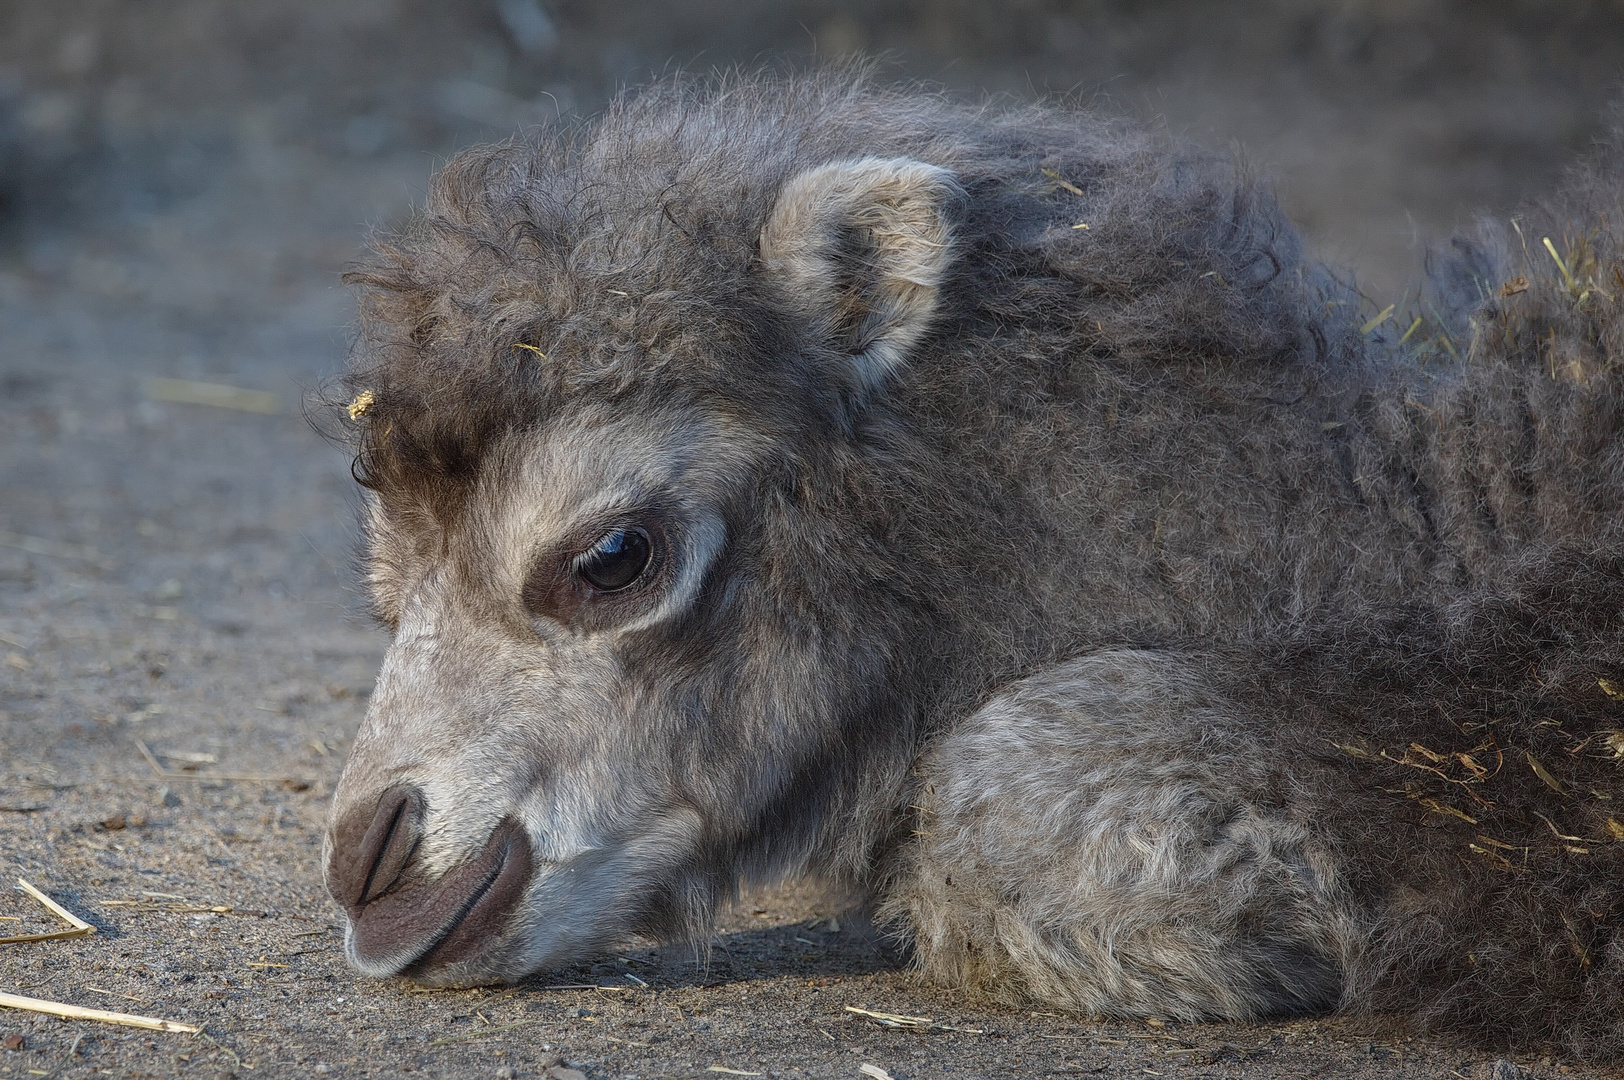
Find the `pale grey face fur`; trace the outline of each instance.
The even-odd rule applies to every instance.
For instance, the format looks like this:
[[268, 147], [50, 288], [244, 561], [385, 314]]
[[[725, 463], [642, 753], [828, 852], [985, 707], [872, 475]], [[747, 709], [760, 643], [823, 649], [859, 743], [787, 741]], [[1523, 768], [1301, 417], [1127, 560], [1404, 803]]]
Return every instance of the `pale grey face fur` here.
[[[380, 786], [414, 783], [426, 798], [427, 820], [414, 858], [423, 874], [436, 878], [481, 848], [497, 822], [510, 815], [524, 825], [537, 869], [517, 916], [490, 945], [501, 959], [478, 957], [443, 974], [446, 979], [509, 977], [579, 954], [621, 933], [627, 899], [652, 891], [699, 831], [667, 774], [650, 763], [670, 759], [658, 719], [680, 710], [659, 685], [638, 684], [620, 657], [622, 639], [674, 624], [687, 612], [726, 538], [707, 493], [736, 480], [736, 460], [750, 451], [699, 417], [639, 418], [634, 422], [586, 414], [554, 426], [542, 438], [518, 438], [493, 450], [509, 467], [485, 473], [453, 535], [423, 535], [371, 506], [369, 579], [377, 604], [397, 628], [366, 721], [345, 772], [340, 800], [375, 798]], [[579, 554], [583, 536], [593, 543], [614, 528], [648, 522], [658, 507], [666, 571], [658, 583], [600, 625], [583, 627], [525, 605], [524, 587], [538, 565]], [[418, 941], [382, 958], [355, 958], [373, 974], [391, 974], [428, 943]]]
[[326, 883], [349, 917], [348, 954], [363, 971], [440, 983], [508, 980], [589, 956], [628, 934], [694, 935], [742, 883], [813, 870], [869, 892], [933, 979], [1087, 1013], [1200, 1019], [1325, 1009], [1389, 1009], [1524, 1046], [1558, 1038], [1590, 1055], [1624, 1050], [1624, 803], [1624, 698], [1624, 559], [1624, 307], [1607, 275], [1624, 262], [1624, 202], [1616, 163], [1577, 176], [1560, 209], [1522, 220], [1530, 235], [1584, 236], [1561, 277], [1492, 226], [1433, 269], [1421, 333], [1366, 322], [1355, 292], [1308, 259], [1266, 192], [1225, 164], [1179, 156], [1087, 114], [1047, 108], [997, 112], [835, 77], [663, 84], [622, 101], [585, 131], [461, 154], [440, 173], [424, 214], [360, 271], [364, 322], [351, 377], [358, 476], [369, 489], [367, 576], [377, 610], [396, 635], [332, 807]]
[[[693, 754], [695, 729], [714, 722], [702, 700], [716, 676], [686, 679], [648, 656], [651, 641], [694, 633], [696, 600], [741, 586], [715, 567], [729, 539], [725, 512], [778, 450], [745, 424], [699, 409], [647, 413], [586, 404], [492, 443], [453, 521], [407, 499], [370, 503], [368, 579], [376, 607], [395, 635], [335, 802], [327, 865], [334, 895], [372, 895], [388, 887], [375, 862], [415, 884], [414, 906], [441, 912], [402, 931], [374, 905], [353, 902], [348, 950], [357, 967], [379, 976], [406, 970], [432, 982], [511, 978], [591, 954], [632, 930], [693, 930], [734, 884], [735, 868], [703, 865], [685, 895], [665, 896], [714, 845], [739, 846], [741, 837], [717, 837], [712, 804], [743, 814], [785, 782], [778, 755], [809, 756], [819, 732], [769, 731], [760, 754], [735, 759], [734, 768]], [[857, 346], [842, 359], [858, 398], [877, 390], [927, 328], [952, 240], [942, 207], [956, 190], [945, 171], [904, 159], [868, 159], [816, 168], [789, 180], [761, 234], [761, 273], [816, 338], [853, 338]], [[429, 885], [482, 852], [505, 820], [521, 827], [532, 871], [521, 892], [496, 899], [489, 880]], [[648, 566], [630, 586], [595, 589], [578, 570], [597, 544], [627, 530], [639, 531], [653, 547]], [[856, 314], [843, 296], [841, 236], [854, 228], [864, 231], [870, 289]], [[795, 837], [778, 850], [741, 851], [744, 861], [776, 873], [799, 867], [811, 838]], [[410, 849], [379, 856], [406, 824], [388, 824], [397, 807], [381, 795], [409, 789], [417, 815]], [[442, 942], [473, 915], [485, 919], [477, 948], [449, 948]], [[797, 663], [793, 651], [779, 649], [768, 637], [742, 643], [766, 665]], [[376, 825], [384, 827], [356, 862], [342, 856]], [[745, 717], [738, 736], [775, 718]]]

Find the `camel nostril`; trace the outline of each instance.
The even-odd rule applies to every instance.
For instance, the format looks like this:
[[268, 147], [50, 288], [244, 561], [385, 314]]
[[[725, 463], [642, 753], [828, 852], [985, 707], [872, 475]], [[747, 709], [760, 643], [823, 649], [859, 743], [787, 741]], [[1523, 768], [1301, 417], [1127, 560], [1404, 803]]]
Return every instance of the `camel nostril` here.
[[362, 808], [347, 814], [334, 826], [332, 855], [329, 865], [329, 888], [341, 904], [353, 910], [368, 904], [395, 885], [414, 854], [422, 835], [424, 799], [419, 789], [408, 785], [388, 789], [379, 799], [369, 816]]
[[392, 887], [413, 855], [422, 834], [421, 826], [423, 806], [422, 794], [415, 788], [397, 788], [387, 793], [380, 801], [375, 817], [362, 842], [361, 858], [371, 864], [359, 896], [359, 903], [364, 905]]

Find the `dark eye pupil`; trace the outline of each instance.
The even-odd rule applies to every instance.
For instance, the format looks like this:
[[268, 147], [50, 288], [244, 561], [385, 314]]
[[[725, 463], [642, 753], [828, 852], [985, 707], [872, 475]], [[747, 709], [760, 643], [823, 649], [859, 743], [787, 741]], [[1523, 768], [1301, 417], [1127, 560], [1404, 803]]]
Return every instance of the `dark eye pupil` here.
[[580, 559], [577, 571], [582, 578], [596, 589], [607, 592], [625, 588], [637, 580], [650, 561], [651, 547], [647, 534], [640, 529], [620, 529], [608, 535]]

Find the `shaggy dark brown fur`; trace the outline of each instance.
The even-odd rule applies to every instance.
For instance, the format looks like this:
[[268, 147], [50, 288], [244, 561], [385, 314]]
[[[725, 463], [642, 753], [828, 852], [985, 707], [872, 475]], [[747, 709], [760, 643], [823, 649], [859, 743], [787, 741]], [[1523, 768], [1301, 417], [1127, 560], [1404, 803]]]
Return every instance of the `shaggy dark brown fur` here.
[[1490, 593], [1438, 611], [1397, 611], [1310, 644], [1293, 642], [1272, 653], [1225, 657], [1210, 669], [1214, 685], [1255, 710], [1256, 724], [1282, 767], [1305, 825], [1337, 850], [1378, 930], [1358, 966], [1348, 1005], [1409, 1013], [1425, 1025], [1509, 1048], [1554, 1043], [1580, 1056], [1609, 1061], [1624, 1053], [1624, 555], [1557, 551]]
[[[626, 97], [591, 125], [464, 152], [439, 173], [423, 214], [356, 273], [364, 316], [350, 375], [357, 478], [374, 492], [370, 571], [381, 617], [401, 631], [336, 803], [330, 846], [381, 830], [379, 791], [409, 777], [425, 847], [331, 857], [358, 964], [443, 981], [512, 977], [589, 953], [625, 931], [693, 932], [743, 879], [813, 870], [874, 890], [918, 930], [921, 964], [937, 975], [1008, 969], [1057, 1004], [1145, 1013], [1159, 992], [1178, 999], [1165, 1014], [1245, 1016], [1316, 1005], [1395, 1009], [1494, 1041], [1560, 1040], [1591, 1056], [1621, 1051], [1613, 798], [1624, 799], [1611, 749], [1621, 576], [1614, 559], [1624, 501], [1620, 169], [1606, 160], [1512, 227], [1491, 225], [1438, 260], [1424, 290], [1383, 317], [1311, 260], [1263, 188], [1227, 162], [1183, 155], [1094, 115], [1049, 106], [991, 110], [832, 75], [791, 81], [674, 79]], [[1000, 884], [932, 862], [930, 852], [991, 851], [1035, 875], [1073, 853], [1011, 810], [930, 801], [980, 769], [969, 733], [1027, 708], [1086, 765], [1093, 729], [1068, 721], [1066, 693], [1128, 701], [1107, 671], [1124, 645], [1155, 651], [1121, 654], [1145, 728], [1101, 791], [1130, 791], [1158, 745], [1178, 748], [1275, 850], [1264, 898], [1301, 908], [1304, 939], [1275, 942], [1238, 924], [1134, 954], [1080, 907], [1064, 931], [1046, 925]], [[435, 966], [433, 937], [357, 947], [376, 868], [387, 856], [435, 914], [448, 869], [492, 855], [496, 821], [536, 850], [537, 876], [492, 948], [458, 937], [459, 964]], [[564, 588], [598, 533], [532, 552], [524, 537], [567, 526], [599, 477], [625, 473], [613, 525], [676, 538], [641, 601]], [[999, 962], [964, 964], [982, 920], [1023, 922]], [[1213, 748], [1230, 729], [1263, 747], [1267, 776]], [[1147, 975], [1116, 998], [1110, 965]], [[1126, 835], [1154, 816], [1146, 803], [1120, 819]], [[1145, 682], [1183, 657], [1163, 696]], [[1200, 987], [1208, 954], [1236, 961]]]

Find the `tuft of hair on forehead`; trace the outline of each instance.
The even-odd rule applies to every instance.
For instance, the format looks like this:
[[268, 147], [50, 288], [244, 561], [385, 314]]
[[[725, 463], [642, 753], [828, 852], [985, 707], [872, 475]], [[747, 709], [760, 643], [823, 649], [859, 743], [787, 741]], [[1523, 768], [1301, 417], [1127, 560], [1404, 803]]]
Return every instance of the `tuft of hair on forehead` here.
[[[763, 259], [763, 230], [791, 182], [842, 162], [910, 160], [952, 199], [952, 259], [930, 271], [930, 311], [866, 352], [860, 407], [921, 387], [937, 403], [984, 396], [954, 389], [1043, 356], [1090, 355], [1180, 363], [1311, 352], [1324, 331], [1305, 322], [1307, 277], [1295, 237], [1266, 194], [1227, 162], [1171, 155], [1145, 135], [1068, 106], [967, 106], [915, 88], [883, 88], [860, 69], [799, 76], [672, 77], [624, 95], [593, 122], [554, 126], [458, 154], [435, 176], [424, 208], [345, 277], [360, 293], [360, 320], [344, 397], [371, 392], [372, 406], [343, 424], [357, 448], [357, 479], [383, 491], [466, 481], [493, 440], [586, 399], [629, 409], [703, 402], [777, 431], [850, 430], [851, 409], [814, 330], [772, 280], [774, 265], [793, 264], [781, 250]], [[1009, 327], [1019, 327], [1026, 349], [993, 348]], [[958, 343], [952, 364], [936, 361], [931, 341]], [[908, 291], [868, 294], [906, 312]]]

